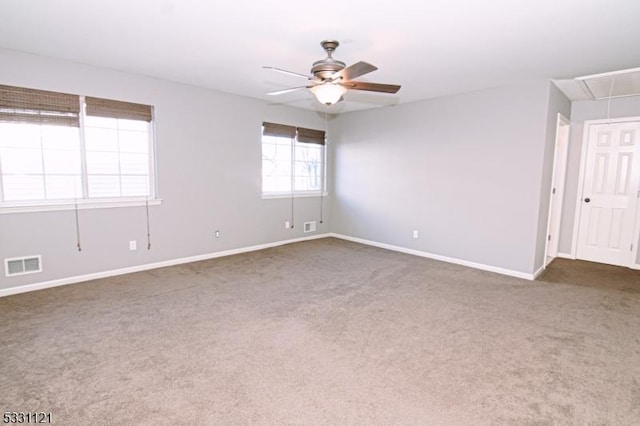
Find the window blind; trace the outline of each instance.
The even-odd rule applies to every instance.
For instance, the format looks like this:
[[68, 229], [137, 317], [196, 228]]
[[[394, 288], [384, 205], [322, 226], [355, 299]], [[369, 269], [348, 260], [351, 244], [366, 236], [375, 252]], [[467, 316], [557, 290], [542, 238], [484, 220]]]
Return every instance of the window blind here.
[[120, 119], [125, 119], [145, 121], [149, 122], [152, 121], [152, 107], [148, 105], [113, 100], [91, 97], [85, 97], [86, 111], [86, 115], [91, 116], [106, 117]]
[[263, 122], [263, 135], [267, 136], [286, 137], [291, 138], [295, 137], [296, 133], [296, 127], [287, 125], [265, 122]]
[[55, 92], [10, 86], [0, 85], [0, 121], [5, 122], [35, 123], [79, 127], [79, 117], [80, 107], [79, 96], [75, 95]]
[[323, 131], [298, 127], [275, 123], [263, 122], [263, 135], [267, 136], [286, 137], [292, 138], [297, 136], [297, 141], [303, 143], [312, 143], [321, 145], [325, 145], [325, 132]]
[[297, 127], [297, 141], [303, 143], [310, 143], [322, 145], [325, 145], [325, 132], [323, 131], [303, 128]]

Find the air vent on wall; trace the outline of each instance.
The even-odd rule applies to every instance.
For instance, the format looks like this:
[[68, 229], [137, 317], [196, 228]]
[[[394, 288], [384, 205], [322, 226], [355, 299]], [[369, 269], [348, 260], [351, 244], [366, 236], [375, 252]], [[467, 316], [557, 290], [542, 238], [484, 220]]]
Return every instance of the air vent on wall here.
[[575, 79], [582, 83], [595, 100], [602, 99], [630, 96], [635, 96], [640, 95], [640, 68], [631, 69], [581, 77]]
[[316, 231], [316, 222], [314, 221], [310, 222], [305, 222], [304, 225], [304, 233], [312, 232]]
[[7, 277], [27, 274], [40, 272], [42, 271], [41, 258], [40, 254], [33, 256], [28, 256], [19, 258], [15, 258], [5, 259], [5, 272]]

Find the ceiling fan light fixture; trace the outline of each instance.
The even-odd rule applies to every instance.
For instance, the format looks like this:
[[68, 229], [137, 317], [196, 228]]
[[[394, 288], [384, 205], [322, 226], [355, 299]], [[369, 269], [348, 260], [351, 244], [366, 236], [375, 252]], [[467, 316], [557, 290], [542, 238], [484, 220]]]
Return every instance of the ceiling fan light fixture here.
[[344, 86], [330, 82], [327, 82], [322, 84], [317, 85], [310, 88], [311, 91], [319, 102], [326, 105], [331, 105], [339, 102], [342, 97], [346, 92], [347, 90]]
[[343, 62], [333, 58], [332, 54], [340, 43], [334, 40], [323, 40], [321, 45], [327, 54], [326, 58], [314, 62], [309, 76], [295, 72], [271, 66], [265, 66], [264, 68], [309, 80], [306, 85], [288, 88], [268, 93], [266, 95], [279, 95], [308, 88], [320, 103], [327, 105], [333, 105], [343, 100], [343, 95], [349, 90], [354, 90], [384, 93], [397, 93], [401, 86], [395, 85], [366, 82], [354, 80], [356, 78], [369, 73], [378, 69], [374, 65], [361, 61], [348, 66]]

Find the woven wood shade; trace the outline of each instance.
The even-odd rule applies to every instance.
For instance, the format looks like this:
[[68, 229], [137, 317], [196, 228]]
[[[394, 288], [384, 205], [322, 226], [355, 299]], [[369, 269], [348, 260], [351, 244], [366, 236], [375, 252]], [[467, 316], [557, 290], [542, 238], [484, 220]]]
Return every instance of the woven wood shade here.
[[325, 145], [325, 132], [323, 131], [297, 127], [297, 141], [303, 143], [310, 143], [322, 145]]
[[263, 122], [263, 135], [269, 136], [284, 137], [293, 138], [296, 134], [296, 127], [287, 125], [279, 124], [275, 123]]
[[79, 120], [80, 104], [78, 95], [69, 94], [2, 85], [0, 85], [0, 122], [13, 122], [47, 124], [79, 127]]
[[86, 97], [85, 99], [87, 116], [94, 116], [114, 118], [136, 120], [151, 122], [152, 118], [152, 106], [140, 104], [92, 97]]
[[323, 145], [325, 144], [325, 132], [323, 131], [298, 127], [275, 123], [263, 122], [263, 135], [269, 136], [284, 137], [292, 138], [297, 136], [297, 141], [303, 143], [311, 143]]

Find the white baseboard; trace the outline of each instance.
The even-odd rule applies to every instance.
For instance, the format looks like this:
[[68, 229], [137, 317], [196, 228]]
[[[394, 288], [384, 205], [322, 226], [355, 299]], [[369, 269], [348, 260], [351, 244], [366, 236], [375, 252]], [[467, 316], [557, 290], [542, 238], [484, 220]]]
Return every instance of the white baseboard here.
[[0, 289], [0, 297], [71, 284], [109, 277], [154, 269], [210, 259], [255, 251], [274, 247], [292, 243], [329, 237], [331, 235], [326, 233], [292, 239], [222, 251], [152, 263], [118, 269], [83, 275], [59, 279], [38, 283]]
[[575, 259], [575, 257], [568, 253], [564, 253], [558, 252], [557, 255], [557, 257], [561, 258], [570, 259]]
[[522, 272], [473, 262], [455, 258], [439, 255], [417, 250], [407, 248], [349, 236], [331, 232], [329, 236], [341, 239], [390, 250], [432, 259], [469, 267], [477, 269], [529, 280], [533, 280], [541, 271], [537, 271], [536, 274]]
[[542, 265], [538, 270], [533, 273], [532, 278], [533, 280], [537, 279], [540, 274], [546, 269], [546, 265]]
[[[87, 281], [154, 269], [227, 256], [265, 249], [292, 243], [323, 238], [332, 237], [399, 252], [455, 264], [523, 279], [534, 280], [545, 268], [541, 268], [533, 274], [478, 263], [407, 248], [335, 233], [326, 233], [246, 247], [163, 261], [83, 275], [64, 278], [32, 284], [0, 289], [0, 297], [28, 292]], [[572, 258], [566, 254], [558, 253], [558, 257]]]

